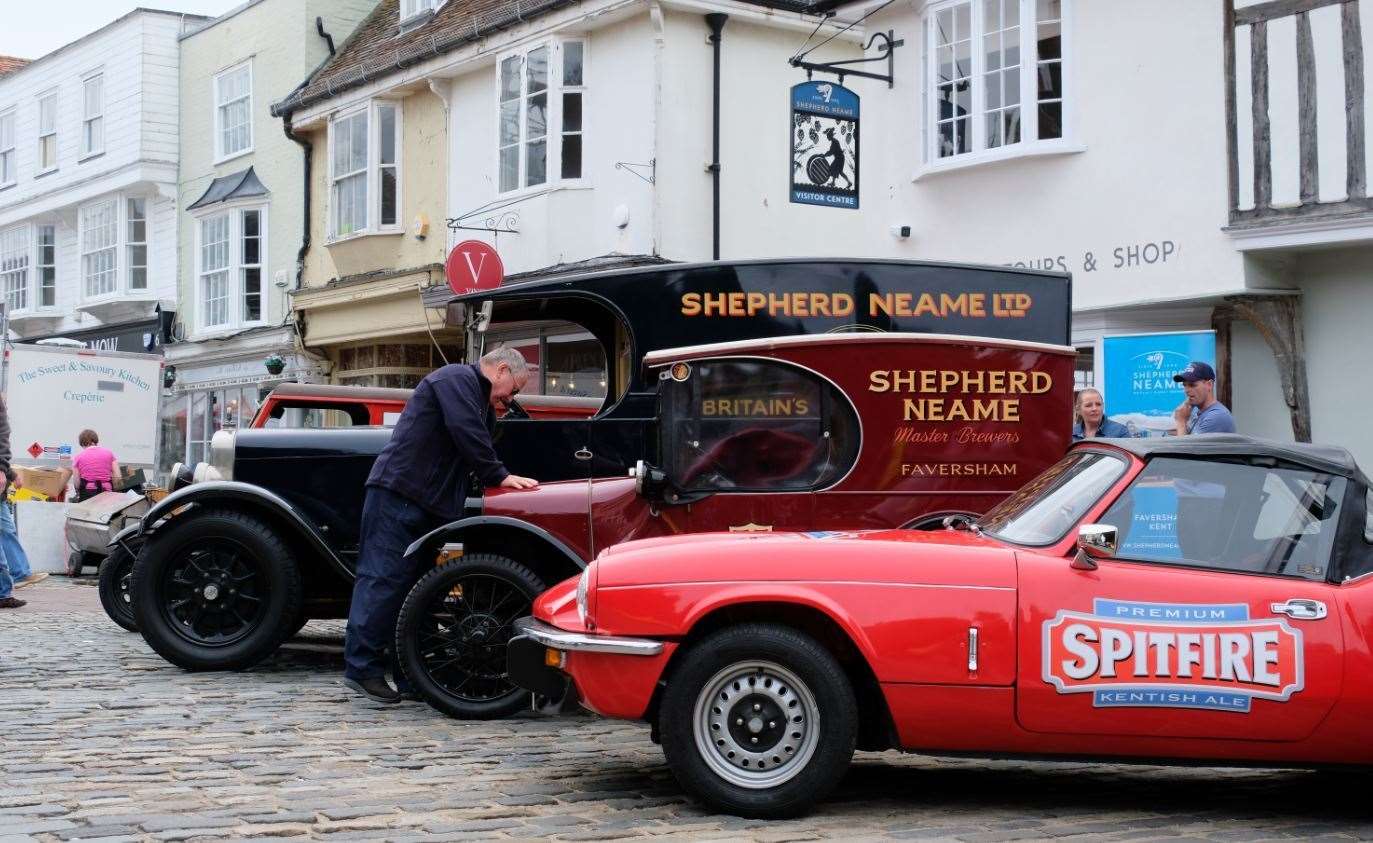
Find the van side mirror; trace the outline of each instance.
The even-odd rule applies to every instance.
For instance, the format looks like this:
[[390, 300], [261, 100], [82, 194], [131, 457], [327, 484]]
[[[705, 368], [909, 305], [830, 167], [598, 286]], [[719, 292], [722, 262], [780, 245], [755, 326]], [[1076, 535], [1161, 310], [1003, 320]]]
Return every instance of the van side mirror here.
[[1095, 570], [1098, 566], [1095, 560], [1113, 557], [1118, 552], [1118, 531], [1115, 526], [1103, 524], [1086, 524], [1080, 526], [1077, 541], [1078, 551], [1070, 567], [1080, 570]]

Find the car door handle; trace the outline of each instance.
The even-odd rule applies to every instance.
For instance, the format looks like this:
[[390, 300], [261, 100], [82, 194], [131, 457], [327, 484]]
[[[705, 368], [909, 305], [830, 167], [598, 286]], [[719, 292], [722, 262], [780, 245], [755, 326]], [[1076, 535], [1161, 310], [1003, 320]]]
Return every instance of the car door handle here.
[[587, 461], [591, 459], [593, 455], [589, 449], [585, 448], [581, 448], [573, 454], [575, 458], [582, 461]]
[[1323, 602], [1302, 598], [1294, 598], [1282, 603], [1273, 603], [1270, 607], [1271, 611], [1287, 615], [1292, 619], [1311, 620], [1317, 620], [1327, 617], [1327, 607]]

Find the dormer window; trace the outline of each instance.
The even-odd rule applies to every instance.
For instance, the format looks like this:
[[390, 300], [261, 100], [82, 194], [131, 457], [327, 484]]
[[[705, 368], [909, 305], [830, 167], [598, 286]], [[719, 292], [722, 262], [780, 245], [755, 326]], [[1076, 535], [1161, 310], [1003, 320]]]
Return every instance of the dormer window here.
[[402, 31], [421, 24], [428, 20], [443, 4], [444, 0], [401, 0], [399, 21]]

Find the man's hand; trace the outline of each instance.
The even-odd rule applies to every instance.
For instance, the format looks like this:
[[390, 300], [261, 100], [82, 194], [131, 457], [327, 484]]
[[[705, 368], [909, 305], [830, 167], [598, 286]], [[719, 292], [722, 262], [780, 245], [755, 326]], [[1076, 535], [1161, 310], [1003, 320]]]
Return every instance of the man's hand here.
[[[0, 494], [2, 494], [6, 491], [8, 483], [7, 477], [2, 473], [0, 473]], [[16, 480], [15, 486], [18, 487], [18, 483]]]
[[1192, 408], [1192, 406], [1189, 401], [1185, 400], [1173, 411], [1173, 417], [1176, 422], [1180, 424], [1184, 424], [1189, 420]]
[[538, 486], [538, 481], [533, 479], [510, 474], [500, 484], [499, 488], [514, 489], [530, 489]]

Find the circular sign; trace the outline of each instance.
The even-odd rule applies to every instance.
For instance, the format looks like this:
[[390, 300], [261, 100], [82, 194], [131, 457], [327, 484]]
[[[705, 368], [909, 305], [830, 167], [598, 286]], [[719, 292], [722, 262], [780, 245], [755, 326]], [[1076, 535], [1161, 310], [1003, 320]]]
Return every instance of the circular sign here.
[[503, 264], [494, 247], [481, 241], [469, 240], [457, 244], [450, 253], [446, 261], [445, 272], [450, 288], [457, 294], [494, 289], [500, 285], [504, 276]]

